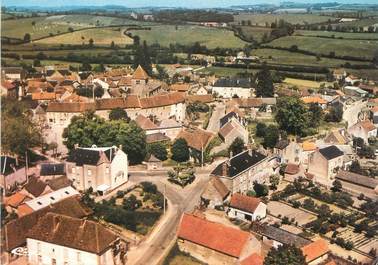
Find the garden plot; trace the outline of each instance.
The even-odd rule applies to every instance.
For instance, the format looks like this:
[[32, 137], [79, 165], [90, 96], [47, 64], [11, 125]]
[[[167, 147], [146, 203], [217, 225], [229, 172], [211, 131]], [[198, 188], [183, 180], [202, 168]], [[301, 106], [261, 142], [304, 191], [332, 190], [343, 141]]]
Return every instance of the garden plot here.
[[301, 226], [317, 219], [317, 217], [315, 214], [311, 214], [303, 210], [294, 208], [286, 204], [276, 201], [270, 201], [267, 206], [269, 213], [275, 216], [281, 215], [282, 217], [286, 215], [289, 219], [294, 218], [295, 218], [296, 222]]
[[319, 205], [325, 204], [329, 206], [331, 211], [338, 214], [343, 213], [347, 215], [351, 214], [351, 212], [347, 210], [341, 208], [333, 204], [329, 204], [325, 202], [321, 201], [311, 197], [305, 196], [298, 200], [302, 205], [305, 199], [306, 200], [308, 198], [312, 199], [314, 202], [316, 206], [321, 206]]

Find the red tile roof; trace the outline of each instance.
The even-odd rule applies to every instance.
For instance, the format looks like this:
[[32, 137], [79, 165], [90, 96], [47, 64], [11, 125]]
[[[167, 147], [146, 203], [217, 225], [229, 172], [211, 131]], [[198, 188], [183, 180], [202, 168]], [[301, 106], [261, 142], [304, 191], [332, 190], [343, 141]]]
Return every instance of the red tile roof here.
[[251, 213], [253, 213], [261, 202], [261, 200], [257, 198], [244, 195], [237, 193], [235, 193], [232, 197], [230, 203], [230, 207], [245, 211]]
[[1, 81], [1, 86], [7, 89], [8, 90], [10, 90], [16, 88], [16, 86], [13, 82], [9, 81]]
[[34, 213], [34, 210], [26, 204], [24, 204], [20, 205], [17, 209], [17, 213], [18, 217], [21, 217], [32, 213], [33, 211]]
[[259, 255], [255, 253], [251, 255], [245, 259], [241, 261], [240, 265], [263, 265], [263, 263], [264, 259]]
[[182, 92], [186, 92], [190, 89], [190, 85], [185, 83], [181, 84], [173, 84], [170, 86], [170, 90]]
[[200, 129], [197, 128], [193, 130], [183, 130], [177, 135], [176, 139], [182, 138], [186, 140], [189, 147], [201, 151], [202, 147], [203, 148], [205, 149], [208, 144], [213, 137], [213, 133]]
[[135, 71], [132, 76], [132, 79], [143, 80], [148, 79], [149, 77], [145, 70], [139, 65]]
[[314, 103], [322, 104], [326, 104], [328, 102], [322, 98], [318, 96], [314, 96], [312, 97], [306, 97], [302, 98], [302, 101], [307, 104]]
[[209, 103], [214, 101], [214, 98], [212, 94], [207, 94], [205, 95], [187, 95], [186, 98], [188, 102], [194, 102]]
[[285, 169], [285, 173], [291, 175], [297, 174], [299, 171], [299, 166], [291, 163], [287, 164], [287, 165]]
[[328, 253], [329, 252], [329, 248], [327, 243], [326, 241], [322, 239], [319, 239], [301, 248], [302, 252], [306, 259], [306, 262], [310, 262]]
[[142, 115], [138, 115], [135, 120], [135, 121], [139, 127], [140, 127], [144, 130], [156, 129], [159, 127], [153, 123], [150, 119]]
[[252, 236], [252, 235], [244, 231], [243, 231], [217, 223], [213, 222], [188, 214], [184, 214], [181, 221], [178, 233], [178, 237], [213, 250], [220, 252], [233, 257], [239, 258], [245, 245]]
[[5, 205], [8, 205], [14, 208], [16, 208], [21, 204], [27, 199], [29, 198], [28, 196], [19, 192], [16, 192], [16, 193], [8, 197], [5, 197], [4, 202]]
[[90, 110], [95, 110], [95, 104], [92, 102], [82, 102], [64, 103], [56, 102], [52, 102], [50, 103], [49, 103], [46, 111], [49, 112], [65, 112], [69, 113], [80, 112], [84, 112]]
[[140, 99], [141, 107], [146, 109], [149, 108], [161, 107], [175, 104], [182, 103], [185, 101], [185, 94], [180, 92], [173, 92], [175, 93], [171, 93], [162, 95], [158, 95], [146, 98], [142, 98]]
[[56, 93], [54, 92], [34, 92], [36, 93], [32, 93], [32, 99], [35, 100], [55, 100], [56, 98]]
[[113, 232], [104, 226], [92, 221], [75, 218], [53, 213], [47, 213], [44, 217], [40, 218], [36, 225], [28, 231], [27, 238], [30, 238], [49, 243], [81, 250], [87, 252], [98, 254], [102, 254], [111, 247], [118, 240], [118, 236]]

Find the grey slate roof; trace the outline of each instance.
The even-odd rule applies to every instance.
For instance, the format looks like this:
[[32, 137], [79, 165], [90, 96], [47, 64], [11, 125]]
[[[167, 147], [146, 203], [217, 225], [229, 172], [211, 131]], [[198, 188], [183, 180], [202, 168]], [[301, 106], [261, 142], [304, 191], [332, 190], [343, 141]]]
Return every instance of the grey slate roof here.
[[214, 87], [234, 87], [251, 88], [252, 86], [252, 82], [247, 78], [235, 78], [231, 79], [227, 78], [220, 78], [222, 79], [218, 79], [214, 84]]
[[378, 179], [373, 178], [351, 172], [340, 170], [336, 176], [337, 179], [354, 184], [362, 186], [369, 188], [374, 189], [378, 186]]
[[332, 146], [324, 147], [326, 148], [319, 149], [319, 151], [327, 160], [331, 160], [337, 157], [341, 156], [345, 155], [344, 154], [340, 149], [333, 145]]
[[264, 225], [261, 234], [271, 239], [279, 242], [285, 244], [294, 244], [295, 246], [300, 248], [312, 242], [309, 240], [289, 232], [280, 228], [277, 228], [273, 226], [268, 225]]
[[[97, 165], [101, 155], [101, 151], [99, 150], [88, 149], [82, 148], [78, 148], [71, 150], [71, 151], [68, 158], [67, 159], [68, 162], [73, 162], [77, 164], [78, 166], [85, 165]], [[109, 161], [112, 161], [116, 152], [117, 151], [113, 149], [115, 148], [110, 148], [105, 151], [104, 152], [107, 157]]]
[[64, 163], [42, 163], [41, 166], [40, 174], [41, 176], [58, 175], [64, 175], [65, 173], [65, 167]]

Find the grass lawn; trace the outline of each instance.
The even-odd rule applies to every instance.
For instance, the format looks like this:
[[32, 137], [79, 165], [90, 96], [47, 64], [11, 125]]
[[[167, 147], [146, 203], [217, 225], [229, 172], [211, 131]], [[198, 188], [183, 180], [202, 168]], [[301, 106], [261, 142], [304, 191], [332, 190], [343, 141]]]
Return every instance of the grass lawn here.
[[295, 31], [294, 35], [313, 36], [322, 36], [329, 37], [334, 36], [334, 38], [353, 39], [378, 39], [378, 33], [356, 33], [342, 32], [324, 31], [320, 31], [302, 30], [299, 30]]
[[326, 83], [324, 82], [319, 82], [307, 80], [299, 79], [289, 78], [285, 78], [283, 82], [291, 85], [298, 86], [299, 88], [303, 87], [310, 88], [319, 88], [322, 83]]
[[328, 21], [329, 19], [334, 20], [335, 18], [328, 16], [323, 16], [316, 14], [257, 14], [245, 13], [241, 13], [233, 17], [236, 23], [243, 21], [251, 21], [252, 25], [254, 25], [265, 26], [265, 23], [268, 22], [270, 27], [271, 23], [282, 19], [290, 23], [297, 24], [308, 24], [324, 22]]
[[133, 35], [138, 35], [142, 41], [146, 40], [148, 44], [158, 43], [162, 46], [169, 46], [172, 42], [172, 44], [176, 43], [184, 45], [189, 45], [198, 42], [202, 45], [205, 45], [209, 48], [214, 48], [218, 47], [225, 48], [242, 48], [247, 43], [234, 36], [233, 32], [225, 29], [213, 28], [191, 25], [178, 26], [176, 31], [176, 26], [170, 25], [160, 25], [158, 26], [152, 26], [150, 30], [133, 30], [131, 31]]
[[83, 44], [88, 44], [90, 39], [93, 39], [95, 45], [102, 45], [109, 46], [113, 40], [116, 45], [124, 45], [133, 43], [132, 39], [127, 36], [123, 35], [123, 29], [115, 28], [97, 28], [93, 29], [89, 29], [81, 31], [78, 31], [58, 36], [51, 37], [34, 42], [34, 43], [39, 44], [57, 45], [66, 44], [78, 45]]
[[271, 29], [270, 28], [262, 27], [240, 26], [241, 29], [243, 34], [248, 40], [252, 40], [261, 41], [263, 36], [266, 33], [268, 37], [271, 31]]
[[282, 47], [289, 48], [293, 45], [297, 45], [299, 50], [304, 50], [314, 52], [321, 54], [328, 54], [333, 51], [338, 56], [348, 56], [363, 57], [368, 59], [372, 59], [375, 51], [378, 49], [378, 41], [358, 40], [331, 39], [309, 37], [299, 36], [287, 36], [274, 40], [268, 44], [272, 46], [277, 47]]
[[[319, 62], [316, 56], [309, 55], [293, 52], [281, 50], [272, 49], [264, 48], [259, 49], [252, 50], [252, 54], [260, 57], [261, 61], [265, 61], [268, 63], [281, 64], [296, 65], [300, 64], [301, 65], [315, 66], [336, 67], [340, 67], [340, 65], [344, 64], [349, 61], [345, 60], [328, 58], [321, 58]], [[368, 65], [370, 62], [363, 62], [353, 61], [353, 64], [359, 64], [364, 65], [364, 64]]]
[[[52, 15], [54, 16], [27, 18], [22, 18], [11, 20], [5, 20], [1, 22], [1, 30], [2, 36], [17, 38], [23, 38], [26, 33], [30, 33], [33, 40], [34, 39], [47, 36], [51, 33], [55, 34], [61, 32], [68, 32], [68, 28], [71, 27], [75, 29], [90, 27], [120, 25], [150, 25], [152, 22], [140, 22], [129, 19], [104, 16], [88, 15]], [[33, 20], [35, 23], [34, 27], [32, 24]]]
[[258, 70], [252, 69], [244, 69], [225, 67], [208, 67], [198, 71], [197, 72], [205, 74], [209, 74], [211, 73], [216, 75], [217, 76], [235, 76], [239, 73], [243, 73], [247, 72], [250, 73], [254, 73], [258, 72]]
[[177, 243], [175, 243], [173, 247], [170, 250], [170, 251], [162, 263], [162, 265], [203, 265], [203, 263], [194, 258], [187, 254], [183, 252], [182, 253], [178, 247]]

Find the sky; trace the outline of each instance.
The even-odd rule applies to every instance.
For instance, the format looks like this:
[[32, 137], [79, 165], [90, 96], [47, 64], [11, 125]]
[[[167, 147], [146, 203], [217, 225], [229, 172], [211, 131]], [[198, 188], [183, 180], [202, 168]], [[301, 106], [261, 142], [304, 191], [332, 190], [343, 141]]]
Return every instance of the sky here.
[[[47, 7], [62, 6], [89, 6], [116, 5], [120, 5], [132, 8], [139, 7], [153, 6], [176, 7], [196, 8], [227, 7], [233, 5], [246, 5], [266, 3], [278, 4], [282, 1], [278, 0], [254, 0], [256, 1], [248, 0], [178, 0], [112, 0], [108, 1], [102, 0], [62, 0], [58, 1], [44, 0], [2, 0], [2, 5], [9, 6], [21, 6], [25, 7], [30, 6], [43, 6]], [[340, 3], [355, 3], [378, 4], [377, 0], [313, 0], [292, 0], [290, 1], [301, 3], [308, 2], [331, 2], [336, 1]]]

